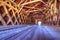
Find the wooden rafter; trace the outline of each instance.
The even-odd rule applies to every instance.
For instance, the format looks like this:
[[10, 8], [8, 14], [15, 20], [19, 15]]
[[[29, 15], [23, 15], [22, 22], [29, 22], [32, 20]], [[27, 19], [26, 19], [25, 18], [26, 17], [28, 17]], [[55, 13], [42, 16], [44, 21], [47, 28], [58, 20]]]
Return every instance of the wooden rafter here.
[[[41, 15], [40, 16], [44, 14], [44, 16], [47, 16], [47, 17], [45, 17], [46, 19], [52, 16], [52, 14], [56, 14], [58, 12], [57, 6], [56, 6], [57, 5], [57, 0], [54, 0], [54, 2], [52, 0], [51, 1], [48, 0], [47, 2], [45, 2], [43, 0], [20, 0], [20, 1], [19, 0], [6, 0], [4, 1], [4, 0], [0, 0], [0, 10], [1, 12], [0, 12], [0, 20], [2, 22], [3, 25], [10, 25], [11, 24], [11, 25], [19, 25], [20, 24], [26, 23], [28, 19], [29, 19], [30, 17], [28, 17], [30, 15], [30, 13], [32, 13], [32, 15], [36, 13], [36, 14], [39, 14], [40, 13]], [[4, 19], [4, 18], [8, 18], [8, 20]], [[54, 10], [52, 11], [52, 9]], [[31, 21], [30, 19], [29, 21]], [[53, 11], [55, 11], [53, 12]], [[41, 13], [41, 12], [43, 12]], [[19, 1], [19, 2], [18, 1]], [[2, 7], [1, 6], [2, 6]], [[54, 9], [53, 8], [54, 8]], [[2, 9], [2, 10], [1, 10]], [[50, 16], [49, 15], [50, 15]], [[2, 20], [2, 21], [1, 20]], [[3, 22], [4, 21], [4, 22]]]

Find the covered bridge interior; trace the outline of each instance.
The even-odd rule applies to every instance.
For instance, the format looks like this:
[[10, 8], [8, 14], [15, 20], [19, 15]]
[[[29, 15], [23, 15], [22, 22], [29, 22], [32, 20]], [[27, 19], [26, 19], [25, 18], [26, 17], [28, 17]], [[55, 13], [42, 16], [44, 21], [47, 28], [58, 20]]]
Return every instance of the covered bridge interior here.
[[[0, 0], [0, 31], [2, 32], [0, 32], [2, 35], [0, 37], [1, 40], [60, 40], [60, 35], [59, 37], [60, 33], [59, 35], [60, 31], [60, 0]], [[21, 36], [16, 35], [18, 34]], [[7, 33], [10, 32], [9, 34]], [[21, 29], [21, 33], [20, 31]], [[20, 35], [21, 34], [23, 35]], [[12, 35], [14, 36], [11, 36]]]

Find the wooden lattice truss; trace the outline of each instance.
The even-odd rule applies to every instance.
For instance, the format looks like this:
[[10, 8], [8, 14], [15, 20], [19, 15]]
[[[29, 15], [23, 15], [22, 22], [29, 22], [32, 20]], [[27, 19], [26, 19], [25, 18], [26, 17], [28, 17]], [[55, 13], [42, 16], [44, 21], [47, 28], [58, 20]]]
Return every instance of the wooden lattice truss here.
[[[53, 14], [52, 11], [52, 7], [54, 7], [54, 13], [56, 13], [57, 12], [56, 3], [58, 1], [54, 0], [54, 3], [53, 0], [0, 0], [0, 25], [17, 25], [25, 23], [27, 23], [27, 20], [31, 22], [31, 19], [29, 19], [30, 12], [31, 13], [33, 14], [36, 13], [44, 15], [48, 15], [48, 13], [51, 14], [52, 15]], [[50, 12], [51, 12], [52, 13], [50, 13]]]

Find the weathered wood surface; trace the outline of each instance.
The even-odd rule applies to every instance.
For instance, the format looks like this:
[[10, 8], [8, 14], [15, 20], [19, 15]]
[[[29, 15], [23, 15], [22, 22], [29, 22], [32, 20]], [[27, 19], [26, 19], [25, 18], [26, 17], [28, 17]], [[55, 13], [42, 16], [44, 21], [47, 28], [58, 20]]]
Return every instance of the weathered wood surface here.
[[[59, 4], [57, 0], [53, 0], [55, 1], [51, 0], [52, 1], [47, 0], [8, 0], [10, 1], [6, 0], [0, 0], [0, 25], [13, 25], [26, 24], [30, 24], [36, 22], [32, 20], [40, 19], [45, 22], [45, 21], [49, 20], [48, 23], [50, 20], [48, 19], [52, 18], [50, 19], [54, 21], [56, 21], [52, 19], [54, 18], [52, 17], [57, 16], [58, 12], [58, 11], [59, 9], [60, 10], [59, 8], [58, 10], [57, 8], [57, 2]], [[57, 21], [57, 18], [56, 19]], [[59, 19], [59, 18], [58, 17], [58, 19]], [[51, 21], [51, 22], [52, 22], [53, 21]]]

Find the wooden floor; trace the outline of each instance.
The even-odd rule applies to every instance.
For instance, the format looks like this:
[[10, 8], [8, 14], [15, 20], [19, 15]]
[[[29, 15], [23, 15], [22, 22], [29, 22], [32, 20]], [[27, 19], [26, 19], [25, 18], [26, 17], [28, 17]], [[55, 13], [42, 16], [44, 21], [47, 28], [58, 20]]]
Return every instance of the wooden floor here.
[[8, 27], [3, 27], [3, 29], [1, 25], [0, 29], [0, 40], [60, 40], [60, 29], [54, 27], [42, 25], [38, 26], [39, 25], [26, 25], [22, 26], [21, 27], [19, 26], [15, 26], [11, 27], [13, 26], [10, 27], [6, 26]]

